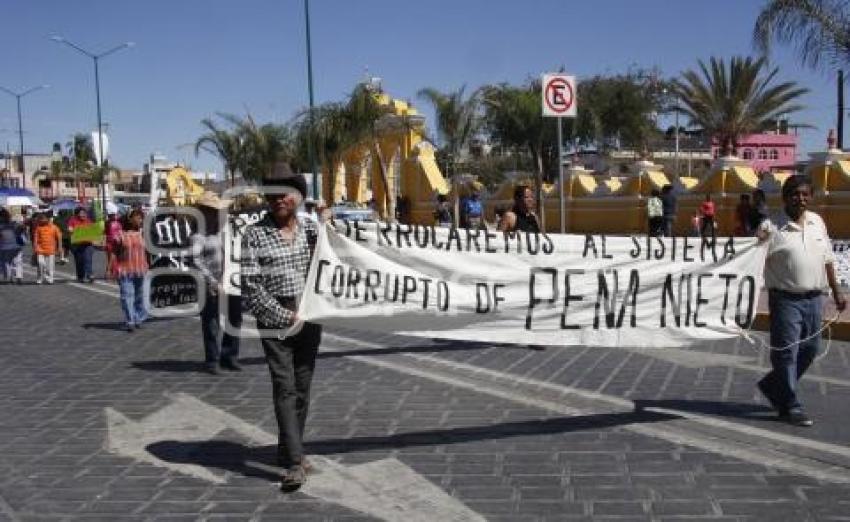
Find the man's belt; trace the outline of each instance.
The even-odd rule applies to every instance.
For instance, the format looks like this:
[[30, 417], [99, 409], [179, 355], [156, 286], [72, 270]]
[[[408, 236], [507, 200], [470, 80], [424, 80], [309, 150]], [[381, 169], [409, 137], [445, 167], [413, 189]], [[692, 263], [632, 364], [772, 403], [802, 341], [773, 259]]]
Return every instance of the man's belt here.
[[794, 292], [778, 289], [769, 289], [770, 293], [778, 295], [785, 298], [794, 299], [807, 299], [821, 296], [824, 293], [820, 290], [813, 290], [801, 292]]

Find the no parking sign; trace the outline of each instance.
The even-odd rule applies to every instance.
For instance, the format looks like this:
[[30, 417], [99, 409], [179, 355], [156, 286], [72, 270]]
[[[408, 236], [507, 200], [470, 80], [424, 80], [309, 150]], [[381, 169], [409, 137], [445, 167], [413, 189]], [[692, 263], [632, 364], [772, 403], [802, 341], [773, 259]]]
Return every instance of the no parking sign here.
[[542, 98], [543, 116], [558, 117], [575, 117], [577, 113], [577, 102], [576, 80], [574, 76], [559, 74], [544, 74], [542, 82]]

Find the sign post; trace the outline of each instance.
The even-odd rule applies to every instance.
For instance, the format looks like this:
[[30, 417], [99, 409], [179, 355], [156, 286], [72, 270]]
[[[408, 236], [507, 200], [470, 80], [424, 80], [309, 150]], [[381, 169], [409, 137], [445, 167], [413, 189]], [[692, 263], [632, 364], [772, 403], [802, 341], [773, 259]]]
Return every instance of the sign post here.
[[564, 190], [565, 183], [562, 163], [563, 155], [562, 117], [575, 117], [577, 113], [577, 96], [575, 76], [560, 74], [544, 74], [542, 78], [542, 104], [544, 117], [557, 117], [557, 125], [558, 157], [557, 161], [559, 177], [560, 229], [561, 234], [566, 233], [566, 214]]

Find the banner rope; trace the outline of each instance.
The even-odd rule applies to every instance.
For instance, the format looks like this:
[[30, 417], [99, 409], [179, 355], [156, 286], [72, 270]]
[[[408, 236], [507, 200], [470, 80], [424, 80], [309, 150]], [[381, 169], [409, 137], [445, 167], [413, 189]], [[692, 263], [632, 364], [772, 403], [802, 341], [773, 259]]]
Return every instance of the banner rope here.
[[752, 325], [746, 330], [739, 328], [740, 333], [750, 344], [757, 351], [763, 350], [774, 351], [780, 351], [789, 349], [795, 346], [806, 342], [820, 335], [826, 330], [827, 336], [826, 348], [820, 353], [816, 355], [815, 360], [819, 360], [827, 355], [830, 349], [832, 340], [831, 327], [837, 322], [841, 315], [841, 311], [836, 310], [835, 314], [830, 318], [823, 322], [823, 325], [811, 335], [782, 347], [774, 347], [767, 343], [761, 338], [750, 335], [752, 331]]

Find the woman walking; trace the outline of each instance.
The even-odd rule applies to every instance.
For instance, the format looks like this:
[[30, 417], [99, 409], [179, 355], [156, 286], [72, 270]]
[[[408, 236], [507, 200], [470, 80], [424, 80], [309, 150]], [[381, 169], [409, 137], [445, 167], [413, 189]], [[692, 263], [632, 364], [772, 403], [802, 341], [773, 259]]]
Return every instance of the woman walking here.
[[26, 242], [24, 226], [12, 222], [10, 214], [8, 210], [4, 208], [0, 208], [0, 273], [3, 282], [11, 282], [22, 283], [23, 277], [23, 267], [21, 249]]
[[132, 332], [139, 327], [148, 317], [145, 287], [145, 277], [148, 271], [148, 265], [143, 237], [141, 231], [141, 227], [143, 220], [143, 212], [139, 209], [135, 209], [130, 212], [127, 221], [127, 229], [122, 231], [114, 241], [113, 246], [116, 255], [115, 272], [118, 278], [122, 310], [125, 318], [127, 331]]

